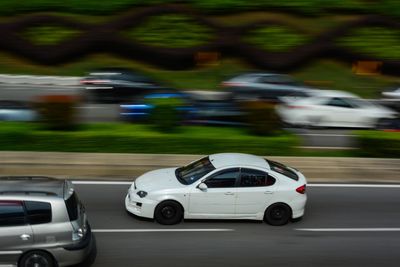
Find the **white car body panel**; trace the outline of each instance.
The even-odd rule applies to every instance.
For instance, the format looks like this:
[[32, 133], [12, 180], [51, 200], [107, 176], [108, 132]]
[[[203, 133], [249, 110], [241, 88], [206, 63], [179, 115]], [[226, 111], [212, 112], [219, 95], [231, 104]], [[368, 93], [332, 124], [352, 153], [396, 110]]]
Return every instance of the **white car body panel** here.
[[[292, 218], [297, 218], [303, 216], [307, 198], [306, 194], [301, 194], [296, 192], [296, 188], [306, 184], [305, 176], [296, 170], [292, 169], [299, 177], [298, 182], [272, 170], [264, 159], [256, 156], [236, 153], [223, 153], [208, 156], [216, 169], [212, 171], [195, 182], [189, 185], [185, 185], [179, 182], [175, 175], [176, 168], [163, 169], [149, 172], [137, 178], [130, 188], [125, 200], [125, 204], [127, 211], [141, 217], [154, 218], [154, 213], [158, 204], [166, 200], [173, 200], [179, 203], [182, 207], [184, 211], [184, 218], [191, 219], [246, 219], [263, 220], [265, 210], [272, 204], [280, 202], [287, 204], [292, 210]], [[268, 186], [248, 187], [208, 188], [205, 190], [198, 189], [198, 185], [215, 174], [233, 168], [247, 168], [266, 172], [276, 180], [274, 184]], [[148, 193], [145, 197], [138, 197], [138, 191], [144, 191]]]
[[[397, 116], [396, 112], [388, 108], [375, 104], [369, 103], [349, 93], [337, 91], [318, 92], [316, 96], [300, 99], [277, 106], [277, 112], [283, 121], [292, 125], [307, 126], [330, 127], [374, 128], [380, 119], [393, 119]], [[344, 107], [327, 105], [326, 103], [334, 98], [341, 99], [345, 101], [360, 101], [366, 104], [363, 106]]]

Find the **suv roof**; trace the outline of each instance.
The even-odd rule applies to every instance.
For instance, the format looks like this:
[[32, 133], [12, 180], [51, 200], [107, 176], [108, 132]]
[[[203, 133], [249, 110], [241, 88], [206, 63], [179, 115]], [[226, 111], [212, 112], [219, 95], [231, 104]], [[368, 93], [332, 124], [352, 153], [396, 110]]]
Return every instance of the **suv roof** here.
[[37, 176], [4, 176], [0, 178], [0, 195], [9, 194], [40, 194], [56, 196], [62, 198], [64, 198], [69, 186], [66, 180], [60, 180], [53, 178], [49, 177]]

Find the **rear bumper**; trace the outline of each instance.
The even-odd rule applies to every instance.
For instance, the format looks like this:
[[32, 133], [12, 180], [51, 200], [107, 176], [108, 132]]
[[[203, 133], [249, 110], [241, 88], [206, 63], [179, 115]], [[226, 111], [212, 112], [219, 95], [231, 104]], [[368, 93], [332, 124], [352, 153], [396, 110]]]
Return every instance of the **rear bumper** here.
[[76, 244], [55, 249], [50, 251], [54, 257], [57, 261], [59, 267], [74, 265], [88, 261], [94, 261], [95, 257], [96, 257], [97, 251], [95, 237], [91, 231], [89, 226], [89, 230], [85, 238], [80, 242]]

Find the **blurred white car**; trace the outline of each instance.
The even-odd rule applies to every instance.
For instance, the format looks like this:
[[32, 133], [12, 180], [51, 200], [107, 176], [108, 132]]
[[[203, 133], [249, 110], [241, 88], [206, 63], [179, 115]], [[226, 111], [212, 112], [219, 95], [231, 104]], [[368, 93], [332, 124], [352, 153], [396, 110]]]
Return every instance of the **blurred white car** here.
[[283, 121], [289, 125], [300, 126], [325, 127], [377, 128], [383, 128], [397, 118], [397, 114], [395, 111], [380, 105], [369, 102], [358, 97], [350, 93], [341, 91], [325, 90], [315, 90], [313, 96], [299, 99], [286, 99], [286, 102], [277, 107], [277, 112]]
[[38, 117], [38, 116], [34, 110], [26, 103], [18, 101], [0, 101], [0, 121], [35, 121]]
[[397, 99], [400, 99], [400, 87], [398, 88], [397, 88], [390, 90], [385, 91], [381, 94], [386, 98]]
[[125, 200], [125, 206], [127, 211], [141, 217], [154, 218], [161, 224], [174, 224], [180, 222], [183, 218], [194, 219], [242, 219], [263, 220], [272, 225], [284, 225], [291, 219], [303, 217], [307, 197], [305, 193], [306, 189], [306, 180], [303, 174], [298, 171], [283, 164], [252, 155], [236, 153], [222, 153], [208, 156], [182, 167], [162, 169], [149, 172], [137, 178], [130, 188]]

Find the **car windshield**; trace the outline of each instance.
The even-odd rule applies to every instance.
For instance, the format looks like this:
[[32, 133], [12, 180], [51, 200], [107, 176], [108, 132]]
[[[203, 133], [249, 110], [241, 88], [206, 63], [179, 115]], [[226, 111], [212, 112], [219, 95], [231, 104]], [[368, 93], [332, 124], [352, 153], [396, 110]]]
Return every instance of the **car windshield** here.
[[374, 105], [372, 103], [362, 99], [354, 98], [347, 98], [346, 101], [350, 103], [352, 106], [357, 107], [369, 107]]
[[179, 181], [183, 184], [188, 185], [193, 183], [198, 180], [202, 177], [215, 169], [208, 157], [205, 157], [188, 165], [183, 167], [178, 168], [176, 171], [176, 176]]

